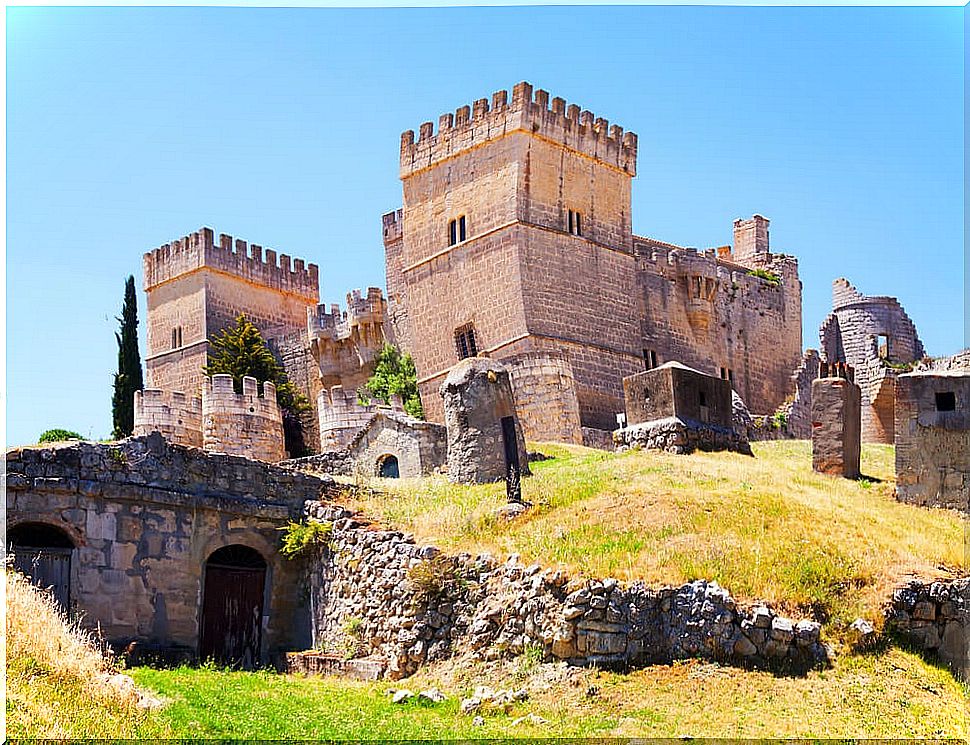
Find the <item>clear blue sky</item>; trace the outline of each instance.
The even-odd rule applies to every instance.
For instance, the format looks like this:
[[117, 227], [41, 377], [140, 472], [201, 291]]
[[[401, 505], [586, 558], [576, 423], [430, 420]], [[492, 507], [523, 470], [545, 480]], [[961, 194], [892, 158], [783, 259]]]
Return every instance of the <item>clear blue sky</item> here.
[[323, 301], [342, 301], [349, 288], [384, 284], [380, 215], [401, 205], [397, 166], [400, 132], [524, 79], [639, 134], [639, 176], [634, 180], [633, 227], [640, 234], [700, 247], [729, 243], [733, 218], [760, 212], [771, 219], [772, 247], [799, 257], [804, 290], [804, 346], [818, 346], [818, 327], [829, 309], [831, 281], [844, 274], [864, 293], [898, 295], [934, 356], [964, 347], [963, 140], [964, 8], [543, 7], [414, 9], [24, 8], [7, 9], [7, 441], [32, 442], [43, 429], [60, 425], [97, 438], [110, 433], [111, 380], [116, 364], [115, 333], [126, 275], [137, 276], [144, 341], [141, 253], [204, 225], [320, 264]]

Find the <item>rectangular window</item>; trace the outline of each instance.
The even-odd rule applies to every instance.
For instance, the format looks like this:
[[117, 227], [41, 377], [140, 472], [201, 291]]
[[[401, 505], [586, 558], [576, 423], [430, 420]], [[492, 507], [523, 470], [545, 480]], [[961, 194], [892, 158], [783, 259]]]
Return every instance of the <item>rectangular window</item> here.
[[455, 330], [455, 341], [458, 360], [478, 356], [478, 349], [474, 329], [472, 324], [468, 324]]
[[955, 411], [956, 405], [955, 393], [951, 390], [946, 392], [936, 392], [935, 395], [936, 410], [940, 412]]
[[448, 230], [448, 234], [449, 246], [453, 246], [460, 242], [464, 242], [467, 238], [466, 219], [465, 215], [449, 221]]
[[582, 236], [582, 222], [581, 213], [575, 210], [568, 210], [567, 227], [569, 233], [578, 236]]
[[723, 367], [720, 367], [720, 378], [723, 379], [727, 379], [728, 375], [727, 374], [727, 368]]
[[177, 329], [173, 328], [171, 332], [171, 348], [176, 350], [177, 346]]
[[733, 369], [728, 369], [728, 379], [731, 383], [733, 387], [733, 385], [735, 381], [735, 377]]
[[644, 365], [646, 370], [655, 369], [658, 365], [658, 359], [656, 351], [651, 349], [644, 349], [643, 352]]
[[890, 357], [890, 351], [889, 336], [886, 334], [879, 334], [877, 338], [877, 353], [879, 358], [888, 360]]

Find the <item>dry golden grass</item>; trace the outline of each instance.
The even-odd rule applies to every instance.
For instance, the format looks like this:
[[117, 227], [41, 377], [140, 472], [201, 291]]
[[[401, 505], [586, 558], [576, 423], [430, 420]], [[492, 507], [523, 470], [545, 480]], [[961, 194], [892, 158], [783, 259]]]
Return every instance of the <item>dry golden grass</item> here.
[[66, 620], [48, 595], [38, 591], [16, 572], [5, 570], [6, 603], [6, 714], [7, 736], [14, 738], [144, 737], [146, 714], [137, 708], [137, 694], [127, 693], [105, 683], [105, 674], [111, 671], [110, 664], [99, 651], [91, 636]]
[[383, 492], [364, 496], [352, 506], [450, 550], [522, 555], [524, 561], [560, 565], [576, 576], [612, 576], [625, 580], [642, 579], [650, 583], [679, 583], [699, 578], [715, 579], [742, 600], [764, 599], [796, 615], [814, 615], [836, 633], [861, 614], [878, 623], [880, 607], [892, 586], [911, 575], [936, 576], [966, 572], [964, 521], [957, 512], [904, 505], [893, 498], [893, 447], [864, 446], [862, 469], [867, 478], [853, 481], [813, 473], [810, 442], [754, 443], [755, 458], [728, 453], [698, 453], [684, 457], [649, 451], [614, 454], [563, 445], [534, 445], [555, 459], [533, 464], [534, 476], [523, 481], [524, 497], [537, 508], [510, 524], [495, 519], [495, 511], [504, 501], [504, 485], [458, 486], [440, 478], [395, 481], [375, 479], [371, 485]]

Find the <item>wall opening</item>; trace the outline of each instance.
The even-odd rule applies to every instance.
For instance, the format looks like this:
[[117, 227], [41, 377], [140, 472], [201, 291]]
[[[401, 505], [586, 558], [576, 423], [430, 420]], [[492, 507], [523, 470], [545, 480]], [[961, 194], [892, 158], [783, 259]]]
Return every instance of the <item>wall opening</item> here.
[[955, 392], [951, 391], [944, 392], [935, 392], [935, 403], [937, 411], [942, 412], [955, 411], [956, 405]]
[[211, 554], [204, 567], [204, 582], [200, 620], [199, 657], [203, 660], [214, 660], [216, 664], [245, 669], [253, 669], [259, 664], [264, 594], [267, 565], [265, 559], [254, 549], [237, 543], [219, 549]]
[[887, 360], [890, 358], [890, 340], [888, 334], [877, 334], [877, 353], [879, 358]]
[[378, 461], [377, 466], [377, 475], [382, 478], [400, 478], [399, 462], [397, 457], [390, 454], [382, 456]]
[[506, 475], [507, 497], [510, 502], [521, 502], [521, 466], [519, 461], [518, 444], [516, 433], [514, 416], [507, 416], [501, 418], [502, 435], [506, 468]]
[[13, 555], [13, 568], [28, 577], [33, 585], [48, 591], [63, 611], [69, 612], [71, 599], [70, 577], [71, 573], [71, 557], [75, 546], [69, 536], [58, 527], [43, 523], [23, 523], [10, 529], [7, 538], [9, 552]]
[[455, 330], [455, 340], [457, 356], [459, 360], [477, 356], [478, 350], [474, 327], [471, 324], [467, 324]]

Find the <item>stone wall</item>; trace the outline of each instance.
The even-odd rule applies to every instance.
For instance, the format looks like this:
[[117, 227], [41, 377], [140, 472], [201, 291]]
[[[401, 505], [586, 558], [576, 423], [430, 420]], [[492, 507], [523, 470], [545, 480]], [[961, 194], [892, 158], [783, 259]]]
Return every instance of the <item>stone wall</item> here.
[[812, 435], [813, 469], [818, 472], [853, 479], [860, 476], [861, 434], [861, 396], [859, 387], [849, 380], [841, 377], [824, 377], [812, 383]]
[[812, 419], [811, 415], [812, 399], [812, 382], [819, 377], [820, 356], [817, 350], [809, 349], [804, 353], [800, 364], [791, 377], [790, 387], [791, 395], [778, 410], [784, 417], [788, 432], [797, 439], [810, 439], [812, 431]]
[[202, 426], [202, 405], [201, 398], [197, 396], [188, 396], [184, 393], [151, 389], [135, 391], [133, 436], [142, 436], [159, 431], [170, 443], [198, 447], [203, 447]]
[[626, 421], [630, 426], [670, 417], [676, 417], [712, 425], [725, 429], [732, 429], [732, 388], [729, 381], [701, 373], [676, 362], [668, 362], [656, 368], [623, 379]]
[[359, 403], [355, 389], [346, 389], [342, 386], [334, 386], [328, 390], [323, 388], [317, 400], [317, 406], [319, 417], [320, 447], [321, 451], [346, 447], [351, 441], [370, 420], [377, 409], [376, 405], [363, 405]]
[[580, 413], [574, 377], [568, 356], [564, 352], [551, 351], [528, 353], [502, 358], [511, 376], [517, 412], [526, 441], [548, 441], [583, 444], [580, 424]]
[[563, 572], [522, 565], [514, 556], [503, 564], [488, 556], [446, 556], [433, 546], [419, 546], [401, 532], [380, 530], [334, 505], [307, 503], [308, 517], [333, 523], [331, 542], [311, 564], [314, 648], [339, 652], [352, 648], [361, 656], [371, 655], [388, 660], [387, 674], [397, 679], [414, 673], [422, 664], [469, 652], [490, 659], [521, 654], [529, 647], [539, 648], [545, 660], [563, 659], [575, 664], [609, 667], [633, 667], [680, 658], [707, 657], [737, 664], [776, 663], [802, 668], [825, 660], [827, 653], [819, 638], [820, 625], [811, 621], [792, 622], [762, 605], [743, 609], [717, 584], [701, 581], [678, 587], [649, 588], [639, 581], [625, 586], [611, 579], [571, 581]]
[[660, 450], [674, 454], [689, 454], [697, 450], [706, 451], [733, 451], [748, 455], [752, 454], [749, 442], [744, 434], [740, 434], [730, 427], [723, 427], [677, 417], [667, 417], [619, 429], [613, 432], [613, 439], [617, 451], [623, 451], [629, 448], [636, 448]]
[[206, 560], [216, 549], [233, 544], [254, 548], [268, 563], [264, 605], [262, 659], [266, 663], [277, 650], [307, 646], [306, 610], [301, 604], [298, 566], [279, 557], [280, 527], [300, 516], [303, 502], [334, 493], [333, 483], [247, 459], [223, 455], [208, 455], [197, 449], [167, 444], [158, 434], [109, 445], [89, 443], [13, 449], [6, 452], [6, 511], [8, 531], [33, 522], [61, 530], [71, 540], [70, 587], [72, 610], [81, 611], [86, 628], [99, 628], [106, 640], [121, 648], [134, 639], [149, 645], [183, 648], [194, 656], [198, 642], [203, 575]]
[[397, 460], [399, 477], [417, 477], [431, 474], [445, 465], [447, 461], [447, 436], [444, 425], [414, 419], [401, 411], [380, 409], [351, 442], [347, 448], [357, 471], [368, 476], [379, 475], [380, 466], [385, 458], [392, 456]]
[[286, 457], [285, 453], [281, 410], [277, 403], [275, 385], [269, 381], [264, 381], [262, 396], [258, 391], [258, 384], [255, 378], [245, 376], [242, 381], [242, 394], [235, 393], [232, 376], [227, 374], [218, 374], [207, 378], [202, 398], [203, 440], [205, 449], [211, 452], [238, 455], [268, 462], [278, 462]]
[[920, 649], [935, 655], [963, 679], [970, 681], [970, 577], [948, 581], [925, 582], [916, 580], [893, 591], [892, 600], [886, 612], [887, 628], [900, 634], [907, 638]]
[[284, 369], [288, 380], [298, 392], [305, 396], [311, 406], [299, 415], [305, 448], [310, 453], [320, 452], [320, 433], [316, 402], [323, 389], [316, 360], [312, 356], [308, 337], [305, 330], [301, 329], [272, 339], [267, 344]]
[[953, 369], [948, 371], [913, 373], [896, 377], [895, 435], [896, 497], [902, 501], [925, 505], [954, 508], [966, 512], [970, 509], [970, 370]]

